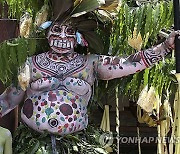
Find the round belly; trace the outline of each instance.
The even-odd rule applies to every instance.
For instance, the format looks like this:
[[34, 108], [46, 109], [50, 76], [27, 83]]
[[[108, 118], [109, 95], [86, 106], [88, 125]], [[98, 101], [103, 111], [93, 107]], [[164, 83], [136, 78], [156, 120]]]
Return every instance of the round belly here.
[[34, 94], [34, 95], [26, 99], [26, 100], [21, 111], [21, 116], [24, 122], [29, 126], [35, 130], [40, 132], [47, 131], [50, 133], [62, 135], [71, 133], [82, 130], [82, 129], [86, 128], [88, 122], [87, 109], [87, 104], [89, 100], [85, 97], [76, 94], [71, 92], [67, 92], [66, 90], [51, 90], [53, 91], [44, 92], [38, 95]]

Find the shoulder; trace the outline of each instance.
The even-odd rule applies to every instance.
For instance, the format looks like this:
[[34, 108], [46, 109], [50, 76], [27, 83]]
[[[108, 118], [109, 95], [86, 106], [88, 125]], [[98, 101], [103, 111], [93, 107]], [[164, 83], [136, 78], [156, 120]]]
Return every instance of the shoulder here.
[[31, 58], [38, 57], [43, 57], [47, 56], [48, 52], [42, 52], [44, 53], [37, 54], [32, 56]]
[[31, 56], [29, 59], [30, 65], [33, 61], [33, 63], [39, 61], [46, 61], [47, 59], [48, 52], [44, 52], [36, 55]]
[[94, 62], [98, 60], [99, 59], [99, 55], [95, 54], [88, 54], [86, 55], [88, 60]]
[[0, 128], [0, 133], [1, 135], [5, 135], [7, 137], [11, 137], [11, 133], [8, 129], [1, 127]]

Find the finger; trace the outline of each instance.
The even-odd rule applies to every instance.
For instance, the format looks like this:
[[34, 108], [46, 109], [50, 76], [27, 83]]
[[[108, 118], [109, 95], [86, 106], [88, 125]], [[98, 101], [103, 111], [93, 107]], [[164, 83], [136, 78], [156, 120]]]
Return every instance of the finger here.
[[179, 34], [178, 31], [173, 31], [169, 34], [169, 38], [174, 37]]
[[178, 31], [175, 31], [175, 34], [180, 35], [180, 30], [176, 30]]
[[178, 39], [180, 39], [180, 30], [176, 30], [178, 31], [175, 31], [176, 35], [178, 35]]

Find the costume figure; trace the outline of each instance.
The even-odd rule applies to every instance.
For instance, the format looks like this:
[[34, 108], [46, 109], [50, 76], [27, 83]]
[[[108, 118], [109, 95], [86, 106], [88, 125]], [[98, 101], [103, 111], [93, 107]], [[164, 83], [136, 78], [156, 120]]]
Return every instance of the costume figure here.
[[2, 127], [0, 127], [0, 154], [12, 154], [12, 139], [11, 132], [9, 130]]
[[24, 101], [21, 113], [22, 120], [30, 127], [39, 132], [43, 132], [45, 131], [54, 134], [63, 135], [73, 133], [85, 129], [88, 124], [87, 106], [92, 93], [91, 87], [94, 83], [95, 79], [108, 80], [125, 76], [141, 71], [159, 61], [170, 52], [174, 44], [174, 36], [180, 32], [173, 32], [166, 41], [156, 46], [146, 50], [138, 52], [125, 58], [101, 55], [89, 54], [85, 55], [75, 52], [74, 49], [77, 45], [79, 34], [84, 43], [86, 46], [89, 40], [85, 41], [84, 37], [81, 33], [77, 32], [76, 26], [72, 23], [68, 21], [63, 22], [56, 20], [51, 26], [47, 35], [48, 42], [51, 50], [28, 58], [26, 62], [30, 75], [30, 82], [25, 90], [20, 88], [10, 87], [0, 96], [0, 113], [2, 117], [18, 105], [20, 102]]

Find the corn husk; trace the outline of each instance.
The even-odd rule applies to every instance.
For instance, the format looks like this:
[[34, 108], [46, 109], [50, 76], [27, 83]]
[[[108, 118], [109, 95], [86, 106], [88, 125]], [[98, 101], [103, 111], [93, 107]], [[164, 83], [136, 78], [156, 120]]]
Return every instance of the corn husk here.
[[105, 4], [100, 7], [100, 9], [105, 10], [110, 12], [114, 11], [113, 12], [118, 9], [118, 8], [120, 5], [120, 1], [118, 0], [105, 0]]
[[156, 108], [157, 100], [154, 87], [151, 86], [149, 90], [148, 89], [147, 85], [142, 91], [140, 94], [139, 98], [137, 102], [138, 105], [144, 110], [148, 113], [152, 113], [153, 109]]
[[18, 80], [21, 87], [24, 91], [25, 91], [29, 84], [30, 80], [30, 69], [29, 65], [26, 64], [23, 68], [20, 69], [20, 72], [18, 76]]
[[41, 6], [43, 7], [39, 10], [41, 11], [38, 11], [36, 15], [34, 24], [38, 27], [47, 20], [49, 7], [48, 5], [43, 5], [45, 6]]
[[141, 51], [142, 45], [143, 43], [142, 38], [140, 33], [137, 34], [137, 30], [138, 29], [134, 28], [133, 35], [128, 37], [128, 44], [133, 48], [139, 51], [140, 49]]
[[110, 132], [110, 126], [109, 113], [109, 105], [105, 105], [105, 107], [104, 111], [103, 116], [100, 127], [103, 131], [107, 131]]
[[28, 38], [29, 37], [32, 24], [32, 17], [28, 14], [26, 12], [26, 14], [22, 16], [20, 24], [20, 36], [23, 37]]
[[145, 123], [151, 127], [153, 127], [157, 126], [157, 113], [156, 113], [158, 105], [158, 101], [157, 97], [155, 93], [155, 88], [151, 86], [149, 90], [148, 91], [148, 86], [146, 86], [141, 92], [139, 98], [137, 102], [137, 115], [139, 123]]

